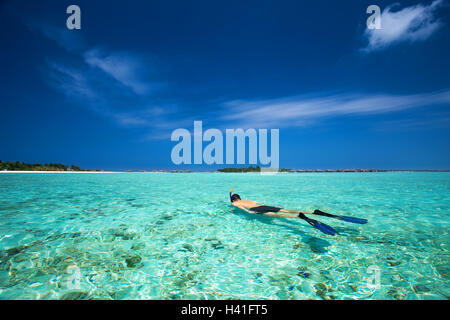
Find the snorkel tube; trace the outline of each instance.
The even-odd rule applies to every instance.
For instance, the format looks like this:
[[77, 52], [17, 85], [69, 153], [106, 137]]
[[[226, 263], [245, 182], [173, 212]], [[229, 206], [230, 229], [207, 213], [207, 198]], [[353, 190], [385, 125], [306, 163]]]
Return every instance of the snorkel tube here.
[[229, 194], [230, 198], [230, 202], [232, 202], [232, 195], [233, 189], [231, 189]]

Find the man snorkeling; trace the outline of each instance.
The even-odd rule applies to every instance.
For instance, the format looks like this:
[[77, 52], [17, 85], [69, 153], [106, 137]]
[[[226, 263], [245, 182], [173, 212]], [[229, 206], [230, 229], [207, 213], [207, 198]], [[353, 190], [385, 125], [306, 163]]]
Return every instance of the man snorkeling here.
[[232, 194], [233, 189], [230, 190], [230, 200], [232, 205], [245, 211], [252, 214], [260, 214], [275, 218], [301, 218], [317, 229], [326, 234], [332, 235], [339, 234], [336, 230], [325, 224], [309, 218], [304, 215], [307, 214], [311, 214], [323, 216], [349, 222], [361, 224], [367, 223], [367, 220], [353, 217], [341, 216], [334, 215], [317, 210], [313, 212], [307, 212], [295, 210], [289, 210], [279, 207], [270, 206], [249, 200], [242, 200], [238, 194]]

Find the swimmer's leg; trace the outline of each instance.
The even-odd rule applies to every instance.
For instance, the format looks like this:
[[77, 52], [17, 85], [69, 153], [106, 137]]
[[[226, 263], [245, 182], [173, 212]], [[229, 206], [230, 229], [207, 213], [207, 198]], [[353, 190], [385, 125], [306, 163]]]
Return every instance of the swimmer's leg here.
[[[275, 218], [298, 218], [298, 215], [278, 214], [280, 213], [270, 212], [263, 212], [262, 215]], [[278, 212], [282, 212], [281, 210]]]
[[288, 213], [296, 214], [298, 217], [298, 214], [302, 213], [303, 214], [312, 214], [314, 213], [302, 211], [296, 210], [280, 209], [279, 212]]
[[297, 216], [300, 218], [304, 220], [310, 224], [310, 225], [324, 233], [330, 235], [334, 235], [338, 234], [338, 232], [330, 226], [310, 218], [307, 217], [303, 214], [301, 213]]
[[302, 213], [298, 213], [298, 215], [279, 214], [274, 212], [264, 212], [266, 213], [262, 213], [262, 215], [271, 217], [276, 218], [300, 218], [304, 220], [310, 224], [310, 225], [324, 233], [330, 235], [334, 235], [338, 233], [338, 232], [331, 227], [325, 224], [309, 218], [307, 217]]

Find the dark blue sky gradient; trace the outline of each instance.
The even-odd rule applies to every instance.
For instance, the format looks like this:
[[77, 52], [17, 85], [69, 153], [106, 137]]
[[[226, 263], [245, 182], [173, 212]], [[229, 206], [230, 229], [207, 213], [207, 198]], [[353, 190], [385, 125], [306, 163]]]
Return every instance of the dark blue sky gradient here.
[[[366, 27], [366, 9], [373, 1], [195, 1], [3, 1], [0, 6], [0, 159], [4, 161], [55, 162], [109, 170], [179, 168], [209, 171], [217, 166], [174, 166], [169, 155], [175, 143], [170, 141], [170, 132], [181, 127], [192, 130], [194, 120], [202, 120], [204, 129], [249, 127], [280, 128], [280, 166], [295, 169], [312, 168], [450, 169], [450, 107], [448, 98], [428, 99], [436, 94], [450, 95], [450, 11], [447, 3], [436, 10], [434, 18], [440, 21], [440, 27], [424, 40], [398, 42], [379, 50], [362, 51], [367, 46]], [[228, 115], [247, 111], [248, 104], [264, 106], [268, 101], [276, 105], [283, 100], [302, 102], [312, 97], [316, 101], [331, 100], [339, 106], [338, 95], [364, 102], [365, 97], [385, 97], [386, 109], [376, 112], [323, 113], [313, 117], [272, 118], [270, 112], [266, 118], [230, 120]], [[80, 5], [82, 14], [82, 30], [66, 29], [66, 7], [71, 4]], [[396, 97], [410, 97], [412, 105], [417, 100], [427, 100], [412, 107], [390, 108]], [[399, 9], [417, 4], [419, 1], [401, 1]], [[382, 10], [393, 2], [377, 1]]]

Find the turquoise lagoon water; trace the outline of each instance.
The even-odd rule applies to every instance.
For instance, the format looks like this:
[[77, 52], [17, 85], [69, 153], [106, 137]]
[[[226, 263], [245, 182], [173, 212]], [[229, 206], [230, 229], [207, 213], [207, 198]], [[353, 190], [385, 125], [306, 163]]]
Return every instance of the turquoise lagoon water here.
[[[405, 173], [311, 173], [274, 175], [203, 173], [181, 174], [148, 173], [62, 174], [0, 174], [0, 299], [448, 299], [450, 293], [449, 260], [450, 173]], [[299, 219], [276, 219], [244, 213], [229, 205], [228, 190], [232, 187], [244, 198], [281, 206], [306, 210], [320, 209], [332, 213], [362, 217], [370, 221], [365, 225], [357, 225], [322, 217], [315, 218], [331, 225], [340, 232], [340, 236], [327, 236]], [[379, 275], [379, 284], [374, 280]]]

